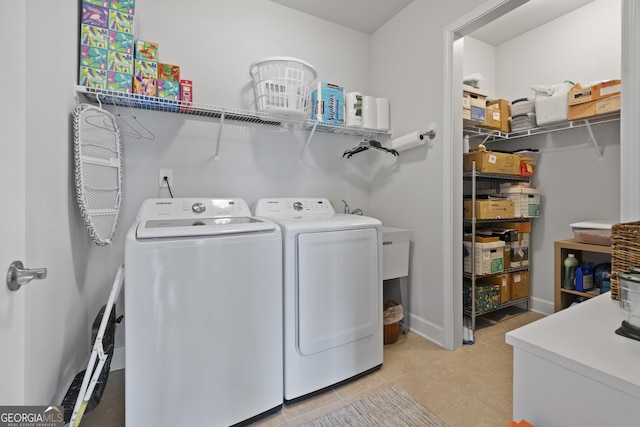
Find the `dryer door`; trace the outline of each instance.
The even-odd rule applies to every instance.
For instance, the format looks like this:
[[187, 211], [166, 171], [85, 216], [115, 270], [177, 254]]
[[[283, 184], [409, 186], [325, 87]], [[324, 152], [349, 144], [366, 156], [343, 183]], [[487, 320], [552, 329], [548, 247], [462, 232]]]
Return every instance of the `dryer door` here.
[[382, 315], [381, 288], [379, 273], [378, 234], [377, 229], [359, 229], [355, 230], [300, 234], [298, 238], [298, 267], [297, 288], [298, 306], [297, 317], [298, 343], [299, 351], [304, 355], [309, 355], [346, 344], [370, 336], [376, 332]]

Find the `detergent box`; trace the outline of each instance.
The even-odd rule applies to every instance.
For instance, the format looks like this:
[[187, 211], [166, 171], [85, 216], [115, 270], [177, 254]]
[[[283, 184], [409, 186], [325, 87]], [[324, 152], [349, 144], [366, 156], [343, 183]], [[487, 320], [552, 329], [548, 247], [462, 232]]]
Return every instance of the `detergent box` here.
[[134, 14], [135, 0], [109, 0], [109, 9], [128, 14]]
[[340, 124], [344, 122], [344, 91], [343, 87], [333, 84], [325, 82], [319, 82], [317, 88], [313, 91], [311, 96], [312, 100], [312, 119], [322, 122]]
[[82, 45], [80, 48], [80, 65], [84, 67], [107, 70], [107, 50], [105, 49]]
[[148, 77], [157, 78], [157, 69], [158, 63], [154, 61], [147, 61], [139, 59], [134, 59], [134, 74], [144, 77]]
[[113, 71], [119, 73], [124, 73], [132, 75], [134, 71], [133, 55], [125, 53], [113, 51], [108, 51], [108, 71]]
[[127, 33], [123, 33], [111, 30], [110, 29], [108, 39], [108, 49], [112, 51], [121, 52], [129, 54], [133, 54], [134, 50], [134, 35]]
[[109, 11], [107, 8], [87, 3], [83, 3], [82, 6], [81, 24], [85, 24], [104, 28], [108, 28], [109, 22]]
[[132, 74], [115, 72], [113, 71], [108, 71], [107, 76], [107, 89], [118, 92], [128, 93], [132, 93]]
[[164, 80], [171, 81], [179, 83], [180, 81], [180, 67], [176, 65], [169, 64], [163, 63], [158, 63], [158, 79], [162, 79]]
[[108, 30], [105, 28], [95, 26], [86, 24], [81, 24], [81, 45], [84, 45], [104, 49], [108, 48]]
[[126, 33], [133, 34], [134, 16], [131, 14], [119, 12], [115, 10], [109, 10], [109, 20], [108, 29], [116, 31]]
[[158, 44], [154, 42], [145, 41], [141, 40], [135, 40], [135, 58], [148, 61], [158, 61]]

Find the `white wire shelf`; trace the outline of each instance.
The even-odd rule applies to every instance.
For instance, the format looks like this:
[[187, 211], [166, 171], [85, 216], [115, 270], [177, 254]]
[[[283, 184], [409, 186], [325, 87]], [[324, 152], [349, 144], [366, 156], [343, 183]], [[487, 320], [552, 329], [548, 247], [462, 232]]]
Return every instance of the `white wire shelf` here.
[[485, 142], [490, 142], [502, 140], [521, 138], [542, 134], [577, 128], [620, 120], [620, 111], [613, 113], [600, 115], [578, 120], [561, 122], [556, 124], [552, 124], [540, 127], [509, 133], [496, 130], [473, 126], [463, 125], [463, 131], [473, 137], [483, 137], [487, 138]]
[[75, 91], [83, 95], [90, 102], [102, 105], [112, 105], [153, 111], [157, 111], [228, 120], [274, 126], [286, 126], [297, 125], [303, 129], [349, 135], [369, 136], [380, 135], [391, 135], [391, 131], [386, 129], [377, 129], [318, 122], [310, 119], [298, 119], [254, 111], [190, 102], [179, 101], [93, 88], [77, 85]]

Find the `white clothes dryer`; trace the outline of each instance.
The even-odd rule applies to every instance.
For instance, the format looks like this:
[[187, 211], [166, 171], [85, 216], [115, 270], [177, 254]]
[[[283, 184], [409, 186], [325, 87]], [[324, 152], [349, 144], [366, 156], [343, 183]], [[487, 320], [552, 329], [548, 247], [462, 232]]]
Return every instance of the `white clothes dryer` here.
[[278, 223], [282, 229], [284, 258], [284, 401], [291, 401], [365, 374], [380, 367], [383, 362], [382, 283], [382, 224], [376, 219], [364, 216], [336, 213], [327, 199], [286, 198], [282, 199], [260, 199], [256, 205], [255, 214]]
[[125, 247], [125, 394], [127, 426], [227, 426], [242, 423], [280, 408], [283, 402], [282, 273], [282, 243], [280, 229], [273, 221], [253, 217], [246, 203], [240, 199], [150, 199], [142, 204], [135, 223], [128, 232]]

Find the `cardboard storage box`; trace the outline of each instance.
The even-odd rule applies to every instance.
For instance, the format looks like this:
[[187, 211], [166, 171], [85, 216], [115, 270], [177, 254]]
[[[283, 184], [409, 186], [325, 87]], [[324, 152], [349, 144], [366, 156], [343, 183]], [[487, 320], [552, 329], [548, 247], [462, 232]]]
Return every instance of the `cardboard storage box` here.
[[568, 120], [576, 120], [590, 117], [602, 114], [610, 113], [621, 110], [621, 100], [620, 95], [600, 99], [575, 105], [570, 105], [568, 108]]
[[529, 296], [530, 292], [529, 273], [528, 271], [517, 272], [511, 273], [511, 299], [514, 300], [520, 299]]
[[621, 92], [621, 80], [608, 80], [590, 86], [584, 87], [578, 84], [574, 85], [569, 92], [568, 97], [568, 105], [571, 106], [593, 101], [618, 95], [619, 96]]
[[492, 228], [490, 229], [480, 229], [475, 232], [478, 234], [485, 235], [489, 235], [493, 236], [499, 240], [505, 242], [504, 253], [504, 260], [503, 262], [505, 270], [511, 267], [511, 245], [518, 242], [518, 231], [512, 228], [510, 229], [502, 229]]
[[509, 118], [511, 115], [511, 110], [510, 101], [503, 99], [496, 99], [498, 100], [488, 101], [486, 105], [486, 117], [484, 127], [485, 127], [501, 131], [506, 133], [510, 132], [510, 123]]
[[[507, 199], [490, 198], [485, 200], [476, 200], [475, 211], [476, 219], [494, 219], [515, 218], [515, 213], [514, 207], [512, 201]], [[464, 200], [464, 218], [472, 218], [472, 200]]]
[[[504, 249], [505, 243], [501, 241], [486, 243], [475, 243], [475, 271], [476, 275], [483, 275], [487, 274], [498, 273], [504, 270]], [[472, 246], [471, 248], [472, 242], [463, 241], [463, 244], [468, 254], [464, 258], [464, 272], [471, 273], [472, 261], [471, 256]]]
[[463, 159], [463, 168], [464, 172], [472, 172], [472, 164], [475, 160], [476, 166], [476, 172], [492, 173], [512, 175], [520, 175], [520, 155], [487, 151], [474, 151], [469, 153], [465, 153]]
[[518, 231], [518, 233], [531, 233], [532, 231], [532, 223], [529, 221], [522, 221], [520, 222], [507, 222], [501, 223], [501, 226], [505, 228], [510, 228], [514, 229]]
[[487, 94], [486, 92], [464, 84], [462, 104], [463, 102], [463, 118], [466, 124], [474, 126], [480, 126], [485, 124], [486, 118], [486, 98]]
[[472, 106], [468, 109], [463, 109], [463, 119], [465, 120], [465, 124], [473, 126], [484, 126], [486, 121], [486, 109], [483, 107]]
[[511, 274], [498, 274], [500, 275], [491, 276], [483, 278], [478, 280], [476, 284], [477, 286], [492, 285], [500, 285], [500, 305], [510, 300], [511, 296]]
[[535, 189], [535, 193], [530, 192], [524, 193], [513, 191], [509, 192], [505, 191], [501, 191], [501, 195], [512, 201], [514, 205], [514, 217], [521, 218], [539, 217], [541, 210], [541, 196], [539, 191]]

